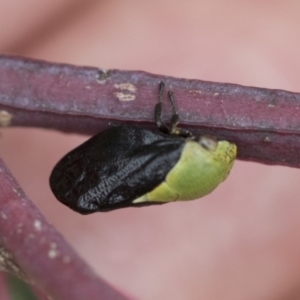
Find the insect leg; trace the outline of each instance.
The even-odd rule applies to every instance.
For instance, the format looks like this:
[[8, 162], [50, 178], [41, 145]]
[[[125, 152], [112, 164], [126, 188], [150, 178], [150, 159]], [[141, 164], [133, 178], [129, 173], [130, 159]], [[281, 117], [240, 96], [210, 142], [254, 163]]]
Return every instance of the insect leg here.
[[163, 132], [168, 134], [170, 133], [170, 129], [168, 127], [163, 121], [161, 118], [162, 108], [162, 97], [165, 85], [164, 82], [160, 82], [159, 87], [158, 101], [156, 105], [155, 106], [154, 114], [155, 122], [159, 130]]
[[171, 128], [170, 132], [171, 134], [175, 134], [184, 137], [189, 137], [193, 136], [191, 132], [187, 130], [182, 128], [178, 128], [177, 126], [179, 122], [179, 116], [175, 103], [174, 95], [172, 91], [168, 91], [168, 96], [172, 105], [173, 113], [172, 117], [171, 118]]

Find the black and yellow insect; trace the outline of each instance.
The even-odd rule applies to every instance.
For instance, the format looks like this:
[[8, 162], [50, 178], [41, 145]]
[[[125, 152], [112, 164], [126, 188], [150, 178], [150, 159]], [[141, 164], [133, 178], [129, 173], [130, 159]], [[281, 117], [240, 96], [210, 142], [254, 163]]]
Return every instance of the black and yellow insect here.
[[159, 130], [155, 132], [136, 126], [127, 125], [121, 126], [114, 126], [94, 136], [87, 141], [70, 152], [59, 161], [53, 170], [50, 179], [50, 187], [58, 200], [72, 209], [82, 214], [88, 214], [99, 211], [103, 212], [126, 207], [134, 207], [157, 204], [181, 200], [191, 200], [199, 198], [213, 191], [220, 183], [226, 179], [232, 167], [236, 154], [236, 145], [226, 141], [218, 141], [212, 137], [204, 136], [197, 138], [188, 131], [177, 127], [179, 119], [175, 104], [173, 93], [169, 91], [168, 96], [172, 104], [173, 111], [170, 128], [163, 122], [161, 118], [164, 83], [160, 82], [158, 99], [154, 113], [156, 124]]

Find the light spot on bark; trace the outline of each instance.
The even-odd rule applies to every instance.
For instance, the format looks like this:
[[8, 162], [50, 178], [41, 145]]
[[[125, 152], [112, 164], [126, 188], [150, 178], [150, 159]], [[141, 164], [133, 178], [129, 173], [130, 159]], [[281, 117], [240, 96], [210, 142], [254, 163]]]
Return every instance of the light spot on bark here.
[[125, 83], [115, 84], [114, 87], [121, 90], [127, 90], [127, 91], [135, 93], [137, 89], [136, 86], [128, 82], [129, 83]]
[[12, 114], [8, 113], [7, 111], [1, 110], [0, 113], [0, 127], [6, 127], [10, 125], [11, 124]]
[[42, 224], [40, 220], [35, 220], [34, 223], [34, 227], [37, 231], [41, 231], [42, 227]]
[[25, 280], [28, 280], [28, 278], [25, 274], [15, 262], [15, 261], [11, 253], [9, 252], [4, 248], [0, 246], [0, 271], [3, 271], [11, 273]]
[[135, 95], [122, 93], [123, 92], [115, 92], [114, 94], [119, 100], [120, 101], [124, 102], [136, 100], [134, 99], [136, 98]]
[[54, 249], [50, 249], [48, 252], [48, 256], [50, 259], [54, 259], [56, 256], [57, 258], [58, 252]]
[[8, 218], [6, 214], [3, 212], [0, 213], [2, 219], [6, 220]]

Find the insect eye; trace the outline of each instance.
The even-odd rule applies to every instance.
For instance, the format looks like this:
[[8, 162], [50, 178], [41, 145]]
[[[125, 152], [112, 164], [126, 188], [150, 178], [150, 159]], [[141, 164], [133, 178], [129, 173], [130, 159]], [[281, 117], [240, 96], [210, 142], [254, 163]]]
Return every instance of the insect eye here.
[[199, 144], [205, 149], [209, 151], [213, 151], [216, 150], [218, 143], [218, 141], [214, 138], [210, 136], [201, 136], [199, 140]]

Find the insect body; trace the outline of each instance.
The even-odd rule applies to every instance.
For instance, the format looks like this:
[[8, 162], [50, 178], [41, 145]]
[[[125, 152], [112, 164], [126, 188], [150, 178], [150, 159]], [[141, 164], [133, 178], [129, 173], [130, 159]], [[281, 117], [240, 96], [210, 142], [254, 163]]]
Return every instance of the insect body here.
[[236, 156], [236, 146], [228, 141], [217, 141], [213, 138], [204, 136], [198, 139], [188, 131], [177, 127], [179, 117], [175, 105], [174, 97], [172, 92], [167, 93], [174, 109], [170, 128], [163, 122], [161, 117], [164, 83], [160, 83], [158, 101], [155, 107], [155, 121], [159, 130], [155, 132], [136, 126], [114, 126], [96, 135], [63, 157], [54, 168], [50, 177], [50, 186], [57, 199], [72, 209], [82, 214], [88, 214], [99, 211], [108, 211], [124, 207], [133, 207], [164, 203], [179, 200], [193, 200], [208, 194], [218, 186], [228, 175]]

